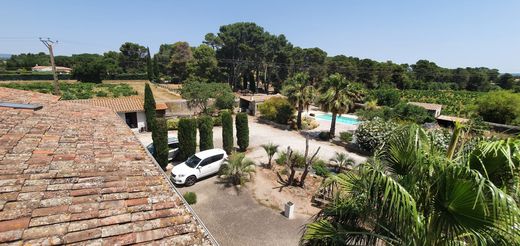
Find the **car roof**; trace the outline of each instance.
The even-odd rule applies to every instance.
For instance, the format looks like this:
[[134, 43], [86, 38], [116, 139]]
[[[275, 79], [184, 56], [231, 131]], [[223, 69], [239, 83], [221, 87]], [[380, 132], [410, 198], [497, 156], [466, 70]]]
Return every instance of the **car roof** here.
[[175, 137], [168, 137], [168, 143], [177, 142], [178, 142], [178, 139]]
[[203, 159], [219, 154], [225, 154], [225, 151], [222, 149], [215, 148], [215, 149], [206, 150], [195, 154], [198, 158]]

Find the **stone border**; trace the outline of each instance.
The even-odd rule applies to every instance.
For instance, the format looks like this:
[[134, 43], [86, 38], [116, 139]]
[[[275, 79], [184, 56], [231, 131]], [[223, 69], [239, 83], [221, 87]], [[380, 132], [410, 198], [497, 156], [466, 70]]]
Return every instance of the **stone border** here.
[[291, 129], [290, 125], [286, 125], [277, 123], [260, 117], [257, 117], [257, 122], [264, 124], [267, 124], [279, 129], [284, 130], [289, 130]]

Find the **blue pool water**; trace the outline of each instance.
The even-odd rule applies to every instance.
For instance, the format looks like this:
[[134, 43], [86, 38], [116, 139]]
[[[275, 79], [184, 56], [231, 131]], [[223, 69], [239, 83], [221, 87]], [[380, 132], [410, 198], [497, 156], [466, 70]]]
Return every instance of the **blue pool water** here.
[[[341, 116], [337, 116], [336, 118], [336, 122], [353, 125], [359, 124], [361, 122], [357, 119], [348, 117]], [[317, 119], [331, 121], [332, 119], [332, 115], [330, 114], [323, 114], [319, 115], [315, 115]]]

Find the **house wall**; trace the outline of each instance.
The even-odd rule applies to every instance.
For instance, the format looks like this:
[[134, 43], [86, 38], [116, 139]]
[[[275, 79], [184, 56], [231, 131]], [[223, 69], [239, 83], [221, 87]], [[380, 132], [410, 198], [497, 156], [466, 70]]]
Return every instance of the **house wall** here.
[[[133, 128], [133, 130], [138, 130], [142, 128], [146, 129], [146, 116], [144, 112], [145, 111], [139, 111], [141, 112], [137, 112], [137, 122], [138, 126], [137, 128]], [[125, 113], [121, 113], [117, 112], [118, 116], [122, 118], [122, 120], [126, 122]]]

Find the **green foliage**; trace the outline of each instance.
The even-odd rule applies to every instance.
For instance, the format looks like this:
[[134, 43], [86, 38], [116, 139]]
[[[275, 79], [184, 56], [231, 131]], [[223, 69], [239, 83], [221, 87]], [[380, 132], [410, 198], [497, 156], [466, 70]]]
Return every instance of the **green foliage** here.
[[155, 73], [154, 75], [153, 65], [149, 49], [147, 46], [147, 54], [146, 58], [147, 68], [147, 76], [149, 81], [155, 81]]
[[439, 104], [443, 105], [442, 110], [442, 114], [447, 115], [454, 115], [462, 117], [469, 117], [472, 112], [471, 105], [473, 105], [480, 96], [486, 94], [482, 92], [461, 91], [445, 90], [436, 91], [430, 90], [402, 90], [398, 92], [400, 92], [402, 100], [405, 102], [415, 102], [432, 103]]
[[232, 109], [234, 105], [234, 96], [228, 84], [220, 83], [208, 83], [196, 81], [187, 81], [180, 90], [181, 96], [188, 101], [188, 106], [190, 107], [199, 109], [203, 113], [209, 113], [209, 107], [208, 103], [210, 98], [216, 98], [216, 106], [220, 109]]
[[353, 134], [351, 132], [343, 131], [344, 132], [340, 132], [340, 137], [339, 137], [341, 141], [347, 143], [351, 142], [353, 138]]
[[145, 87], [144, 96], [144, 106], [148, 130], [152, 130], [153, 132], [154, 126], [154, 120], [156, 117], [156, 103], [151, 89], [149, 83], [146, 83]]
[[369, 121], [365, 121], [359, 125], [355, 133], [356, 139], [356, 143], [364, 150], [369, 152], [373, 152], [381, 147], [385, 143], [392, 132], [397, 128], [397, 124], [390, 121], [387, 121], [377, 118]]
[[[0, 81], [4, 81], [21, 80], [25, 81], [32, 80], [53, 80], [53, 74], [51, 73], [35, 73], [31, 72], [23, 73], [7, 73], [7, 71], [5, 72], [0, 73]], [[72, 76], [69, 74], [58, 74], [58, 79], [61, 80], [67, 80], [72, 79]]]
[[315, 88], [311, 84], [311, 82], [308, 73], [297, 73], [286, 81], [282, 89], [282, 92], [297, 110], [297, 129], [302, 129], [302, 113], [304, 109], [314, 102], [317, 94]]
[[216, 116], [212, 117], [213, 122], [213, 126], [222, 126], [222, 118], [219, 114], [219, 116]]
[[327, 141], [330, 140], [330, 132], [326, 131], [320, 131], [318, 135], [318, 138], [323, 141]]
[[72, 73], [72, 78], [82, 82], [101, 83], [104, 76], [105, 76], [107, 68], [105, 63], [103, 62], [102, 58], [93, 58], [91, 59], [86, 59], [80, 62], [78, 62], [74, 65]]
[[184, 198], [189, 205], [192, 205], [197, 203], [197, 196], [195, 192], [185, 192], [183, 195]]
[[231, 154], [233, 150], [234, 145], [233, 140], [233, 121], [231, 113], [229, 111], [225, 111], [221, 113], [222, 121], [222, 131], [223, 147], [225, 151], [229, 154]]
[[166, 121], [163, 117], [155, 119], [154, 128], [152, 134], [155, 151], [155, 159], [164, 170], [168, 162], [168, 154], [169, 150], [168, 145], [168, 134], [167, 130]]
[[221, 173], [220, 177], [224, 179], [228, 182], [234, 185], [242, 185], [251, 179], [252, 173], [256, 172], [255, 165], [253, 161], [245, 157], [245, 153], [240, 153], [234, 152], [229, 156], [228, 161], [223, 167]]
[[379, 90], [375, 90], [371, 91], [371, 97], [373, 97], [373, 99], [377, 100], [378, 105], [392, 107], [396, 105], [400, 102], [400, 95], [398, 91], [394, 89], [377, 89]]
[[325, 163], [317, 163], [313, 165], [312, 166], [312, 167], [317, 175], [323, 177], [327, 177], [329, 176], [331, 172], [330, 171], [324, 164]]
[[288, 124], [290, 120], [294, 117], [294, 111], [295, 113], [294, 107], [290, 104], [288, 100], [282, 97], [272, 97], [262, 103], [258, 108], [260, 112], [263, 117], [269, 120], [274, 121], [280, 124]]
[[262, 144], [261, 146], [265, 151], [268, 156], [268, 160], [267, 167], [270, 168], [272, 167], [272, 160], [273, 156], [277, 153], [279, 145], [274, 144], [270, 142], [267, 144]]
[[427, 122], [434, 122], [435, 118], [429, 114], [427, 110], [421, 107], [414, 105], [406, 103], [401, 103], [397, 105], [396, 105], [394, 109], [393, 109], [395, 117], [398, 119], [405, 121], [413, 122], [419, 124], [421, 124]]
[[236, 116], [235, 125], [236, 123], [237, 140], [237, 144], [239, 147], [240, 151], [246, 151], [248, 146], [249, 146], [249, 134], [248, 117], [246, 113], [238, 113]]
[[213, 122], [212, 117], [208, 116], [202, 116], [198, 118], [199, 138], [200, 141], [199, 146], [200, 151], [206, 150], [209, 149], [213, 149]]
[[178, 130], [178, 127], [180, 119], [178, 118], [174, 118], [172, 119], [168, 119], [167, 122], [167, 126], [168, 130]]
[[[293, 151], [292, 156], [292, 158], [294, 158], [296, 165], [296, 167], [301, 168], [303, 168], [305, 165], [306, 160], [303, 154], [297, 151]], [[279, 165], [285, 165], [287, 160], [287, 153], [284, 151], [280, 152], [279, 151], [277, 158], [275, 159], [275, 163]]]
[[196, 152], [196, 141], [197, 123], [196, 119], [192, 118], [181, 118], [179, 121], [178, 139], [179, 141], [179, 153], [178, 155], [180, 160], [185, 160]]
[[[105, 84], [83, 83], [60, 83], [60, 89], [62, 93], [61, 100], [88, 99], [96, 97], [116, 97], [121, 95], [128, 96], [138, 94], [127, 84]], [[53, 87], [51, 82], [39, 82], [27, 83], [23, 83], [0, 83], [0, 87], [4, 87], [21, 90], [34, 91], [42, 93], [52, 93]]]
[[493, 122], [503, 124], [509, 124], [520, 125], [520, 95], [506, 91], [497, 91], [488, 93], [479, 98], [476, 103], [477, 112], [483, 119], [485, 121]]

